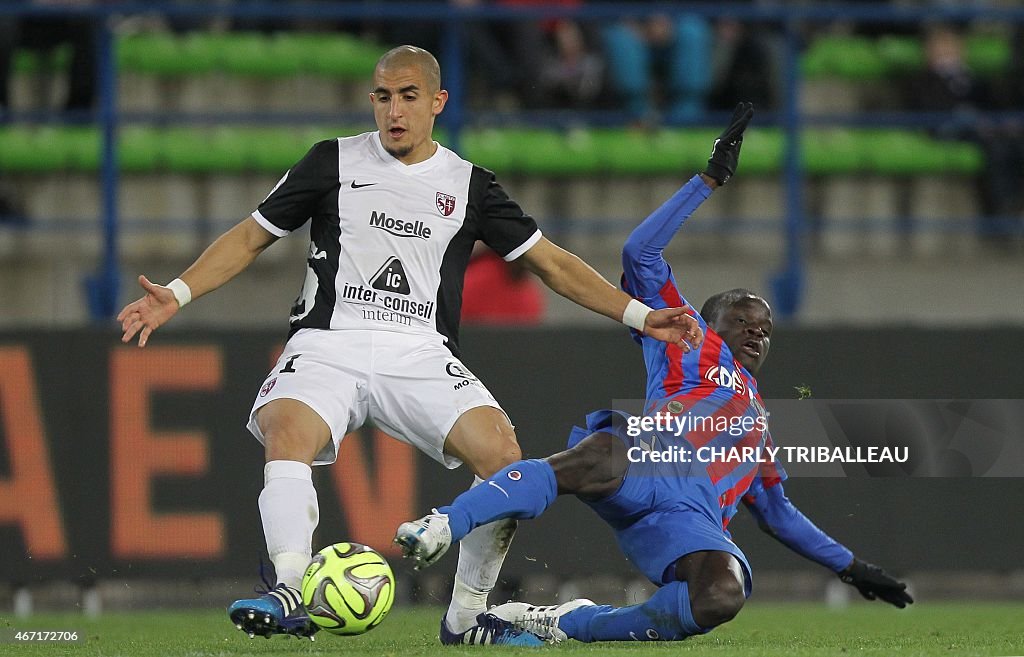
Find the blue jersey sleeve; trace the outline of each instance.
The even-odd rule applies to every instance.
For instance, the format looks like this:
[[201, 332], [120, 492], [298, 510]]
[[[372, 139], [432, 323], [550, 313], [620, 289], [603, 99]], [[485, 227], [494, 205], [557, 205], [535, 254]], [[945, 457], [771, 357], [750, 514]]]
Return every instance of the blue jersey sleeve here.
[[785, 495], [781, 482], [767, 487], [752, 488], [743, 500], [747, 507], [755, 517], [761, 529], [797, 553], [836, 572], [843, 570], [852, 563], [853, 555], [851, 551], [825, 533], [791, 503]]
[[656, 297], [671, 278], [671, 270], [663, 255], [663, 251], [688, 217], [709, 197], [712, 191], [697, 174], [685, 185], [634, 229], [628, 238], [623, 249], [624, 291], [642, 300]]

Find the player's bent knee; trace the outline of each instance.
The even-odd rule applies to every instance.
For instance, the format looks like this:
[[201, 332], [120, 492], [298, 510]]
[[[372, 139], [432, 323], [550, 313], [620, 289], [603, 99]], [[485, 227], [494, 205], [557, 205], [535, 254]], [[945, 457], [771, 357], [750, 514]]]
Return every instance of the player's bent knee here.
[[264, 439], [266, 461], [283, 460], [292, 460], [311, 464], [317, 454], [331, 438], [331, 430], [321, 417], [309, 407], [301, 402], [289, 399], [280, 399], [269, 403], [257, 410], [257, 422]]
[[742, 584], [731, 578], [723, 578], [696, 592], [691, 601], [691, 611], [694, 621], [704, 628], [713, 628], [732, 620], [742, 608], [745, 601], [744, 593]]
[[517, 441], [514, 429], [504, 412], [492, 407], [484, 406], [471, 409], [460, 416], [446, 437], [444, 445], [444, 453], [459, 459], [473, 470], [480, 478], [486, 478], [511, 463], [521, 460], [522, 454]]
[[621, 442], [617, 437], [598, 431], [566, 451], [553, 455], [547, 459], [555, 474], [559, 494], [574, 494], [586, 499], [601, 499], [614, 493], [620, 486], [626, 467], [618, 463], [616, 451]]
[[506, 466], [516, 462], [522, 460], [522, 452], [513, 435], [511, 440], [503, 438], [497, 446], [489, 453], [478, 458], [475, 464], [472, 464], [481, 478], [489, 477]]
[[498, 469], [515, 462], [522, 460], [522, 452], [520, 447], [513, 437], [512, 441], [504, 446], [502, 457], [501, 457], [503, 461]]

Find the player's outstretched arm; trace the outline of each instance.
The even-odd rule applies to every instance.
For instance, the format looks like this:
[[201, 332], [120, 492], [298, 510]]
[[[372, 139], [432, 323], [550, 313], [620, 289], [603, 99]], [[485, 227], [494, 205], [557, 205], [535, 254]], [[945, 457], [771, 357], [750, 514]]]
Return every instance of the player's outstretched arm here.
[[832, 570], [845, 582], [854, 586], [867, 599], [881, 599], [901, 608], [914, 601], [906, 591], [906, 584], [895, 579], [878, 567], [855, 558], [850, 550], [824, 532], [793, 505], [786, 496], [780, 482], [767, 488], [752, 489], [742, 500], [754, 516], [760, 528], [795, 552]]
[[640, 223], [631, 233], [624, 244], [622, 258], [626, 289], [639, 298], [656, 297], [669, 279], [671, 270], [663, 255], [664, 250], [689, 217], [694, 213], [716, 188], [727, 183], [736, 171], [745, 130], [753, 116], [753, 104], [740, 102], [736, 107], [729, 124], [715, 141], [705, 172], [692, 177], [684, 186]]
[[654, 311], [616, 288], [579, 257], [557, 246], [545, 238], [541, 238], [538, 242], [521, 256], [526, 267], [535, 274], [552, 290], [586, 308], [632, 327], [661, 341], [679, 345], [685, 353], [699, 345], [703, 338], [699, 323], [687, 313], [685, 308], [668, 308]]
[[125, 306], [117, 316], [123, 332], [122, 342], [129, 343], [138, 334], [138, 347], [145, 347], [152, 332], [167, 322], [188, 302], [221, 286], [249, 266], [264, 249], [275, 241], [276, 237], [262, 227], [250, 216], [230, 229], [213, 242], [180, 277], [166, 286], [156, 285], [143, 276], [139, 276], [139, 282], [145, 293], [143, 297]]

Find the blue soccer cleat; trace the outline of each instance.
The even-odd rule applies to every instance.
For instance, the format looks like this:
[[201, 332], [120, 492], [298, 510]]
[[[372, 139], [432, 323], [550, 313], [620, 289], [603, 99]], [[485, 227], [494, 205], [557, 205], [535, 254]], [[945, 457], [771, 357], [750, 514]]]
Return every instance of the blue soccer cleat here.
[[310, 619], [301, 601], [300, 591], [281, 583], [268, 590], [262, 591], [262, 595], [256, 598], [237, 600], [228, 609], [229, 617], [236, 628], [248, 634], [250, 638], [259, 635], [269, 639], [271, 635], [280, 634], [307, 637], [314, 641], [314, 634], [320, 629]]
[[546, 644], [539, 637], [527, 631], [515, 628], [513, 624], [489, 613], [483, 613], [477, 616], [477, 625], [461, 633], [454, 633], [448, 628], [445, 618], [441, 622], [439, 638], [443, 645], [500, 645], [526, 647], [539, 647]]

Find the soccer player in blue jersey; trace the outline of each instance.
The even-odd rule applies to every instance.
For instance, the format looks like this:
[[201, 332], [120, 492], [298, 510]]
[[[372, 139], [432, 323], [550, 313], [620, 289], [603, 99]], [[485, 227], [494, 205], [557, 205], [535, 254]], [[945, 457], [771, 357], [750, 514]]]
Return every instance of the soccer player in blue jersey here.
[[[878, 567], [855, 558], [851, 551], [820, 530], [787, 499], [782, 487], [785, 471], [767, 455], [773, 444], [755, 377], [767, 357], [773, 325], [770, 304], [749, 290], [733, 289], [710, 297], [697, 317], [706, 339], [691, 353], [632, 332], [642, 346], [647, 372], [645, 412], [643, 418], [608, 409], [589, 414], [585, 428], [575, 427], [565, 451], [542, 460], [519, 460], [423, 519], [401, 524], [395, 540], [419, 566], [430, 565], [473, 528], [500, 518], [534, 518], [544, 511], [559, 494], [576, 494], [613, 528], [622, 552], [660, 589], [646, 602], [621, 609], [577, 599], [559, 606], [536, 607], [518, 601], [501, 605], [480, 616], [481, 631], [499, 621], [549, 641], [676, 640], [707, 632], [735, 617], [751, 592], [751, 569], [742, 551], [732, 540], [727, 527], [741, 501], [755, 516], [761, 528], [791, 549], [833, 571], [868, 599], [880, 599], [902, 608], [913, 602], [904, 585]], [[750, 103], [739, 104], [728, 127], [715, 142], [706, 171], [694, 177], [632, 232], [623, 249], [623, 290], [654, 308], [688, 306], [662, 253], [682, 224], [718, 186], [725, 184], [736, 170], [743, 134], [754, 112]], [[644, 458], [645, 454], [671, 449], [678, 457], [668, 463]], [[700, 458], [711, 447], [724, 449], [719, 458]]]

